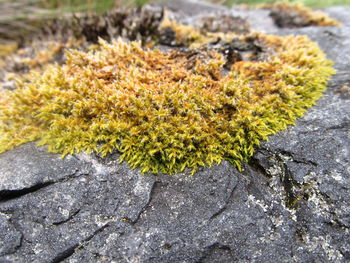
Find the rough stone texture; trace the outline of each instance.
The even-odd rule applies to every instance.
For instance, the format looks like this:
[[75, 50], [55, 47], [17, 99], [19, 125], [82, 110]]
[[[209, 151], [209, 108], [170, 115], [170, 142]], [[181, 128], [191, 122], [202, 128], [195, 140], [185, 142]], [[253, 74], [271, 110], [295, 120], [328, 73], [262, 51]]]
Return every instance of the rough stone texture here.
[[1, 154], [0, 163], [0, 200], [8, 199], [17, 194], [23, 194], [23, 192], [29, 192], [34, 191], [39, 187], [48, 185], [67, 178], [76, 176], [83, 172], [83, 169], [74, 156], [69, 156], [63, 161], [58, 154], [47, 154], [45, 147], [37, 148], [34, 143], [28, 143], [30, 144], [23, 145], [5, 153]]
[[[115, 155], [102, 160], [97, 156], [78, 155], [63, 159], [31, 144], [27, 144], [0, 155], [0, 262], [122, 262], [333, 262], [350, 262], [350, 101], [345, 86], [350, 85], [350, 27], [328, 28], [313, 27], [291, 30], [280, 30], [278, 34], [306, 34], [319, 44], [334, 62], [338, 72], [330, 83], [327, 92], [318, 102], [297, 124], [271, 137], [268, 142], [263, 143], [241, 174], [226, 162], [214, 167], [201, 169], [193, 177], [186, 173], [170, 176], [142, 176], [138, 171], [130, 170], [126, 164], [119, 164]], [[330, 9], [331, 16], [335, 11], [342, 22], [348, 20], [348, 13]], [[181, 5], [176, 5], [180, 13]]]
[[21, 245], [21, 242], [22, 234], [18, 231], [15, 228], [10, 222], [8, 217], [4, 214], [0, 214], [0, 256], [12, 253]]

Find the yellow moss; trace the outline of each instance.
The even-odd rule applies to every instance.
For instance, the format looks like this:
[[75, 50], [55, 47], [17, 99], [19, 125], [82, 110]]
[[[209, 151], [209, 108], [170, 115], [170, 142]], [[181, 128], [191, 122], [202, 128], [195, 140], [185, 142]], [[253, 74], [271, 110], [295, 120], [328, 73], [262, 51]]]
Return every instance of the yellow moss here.
[[171, 28], [175, 32], [176, 38], [176, 45], [182, 45], [187, 46], [193, 48], [199, 48], [199, 47], [212, 42], [216, 42], [219, 39], [225, 41], [231, 40], [238, 35], [232, 32], [227, 33], [217, 32], [204, 32], [192, 26], [186, 25], [179, 23], [175, 20], [165, 18], [162, 22], [159, 29]]
[[6, 42], [4, 43], [0, 43], [0, 69], [4, 67], [5, 67], [6, 64], [5, 57], [10, 55], [14, 53], [17, 49], [18, 47], [16, 43], [12, 42]]
[[321, 26], [341, 26], [342, 24], [338, 21], [335, 19], [331, 18], [326, 14], [320, 11], [314, 11], [300, 3], [280, 2], [275, 2], [277, 3], [263, 5], [262, 8], [267, 8], [281, 12], [296, 14], [302, 19], [304, 24], [306, 25]]
[[0, 58], [11, 54], [17, 50], [18, 46], [15, 42], [8, 42], [6, 43], [0, 43]]
[[181, 24], [174, 20], [166, 19], [164, 19], [161, 24], [159, 28], [161, 30], [166, 28], [170, 28], [175, 32], [176, 36], [176, 43], [173, 44], [182, 44], [188, 46], [194, 42], [201, 43], [203, 43], [202, 44], [207, 42], [206, 38], [200, 32], [200, 31], [191, 26]]
[[48, 67], [44, 74], [32, 73], [28, 82], [23, 82], [17, 90], [8, 92], [6, 102], [0, 105], [0, 151], [3, 152], [28, 141], [39, 140], [39, 144], [48, 146], [49, 151], [60, 153], [64, 155], [82, 151], [95, 151], [104, 155], [117, 151], [121, 153], [120, 161], [126, 161], [133, 168], [139, 167], [143, 173], [175, 173], [190, 167], [194, 173], [200, 167], [228, 160], [240, 170], [242, 161], [247, 161], [260, 141], [294, 123], [321, 95], [326, 88], [327, 81], [334, 72], [329, 61], [314, 42], [303, 36], [278, 37], [257, 34], [251, 35], [274, 50], [274, 55], [265, 61], [242, 61], [234, 64], [229, 74], [222, 74], [225, 61], [222, 55], [214, 51], [196, 50], [200, 55], [190, 59], [188, 54], [175, 51], [167, 53], [142, 48], [138, 42], [126, 43], [120, 40], [111, 44], [101, 41], [101, 49], [85, 52], [72, 50], [67, 53], [67, 62], [64, 66], [55, 65]]
[[[2, 57], [0, 55], [0, 81], [11, 83], [15, 83], [16, 80], [26, 81], [28, 77], [30, 78], [31, 73], [27, 74], [28, 70], [41, 72], [45, 71], [46, 67], [54, 62], [63, 63], [64, 55], [65, 50], [72, 48], [84, 48], [87, 44], [84, 39], [77, 39], [72, 37], [67, 40], [60, 39], [52, 40], [36, 40], [26, 47], [15, 50], [6, 56]], [[22, 74], [18, 74], [18, 72], [25, 72]], [[0, 97], [4, 96], [0, 92]]]
[[66, 41], [53, 40], [42, 43], [42, 41], [38, 42], [34, 42], [31, 49], [26, 49], [26, 48], [18, 50], [17, 54], [20, 57], [19, 62], [27, 65], [31, 69], [36, 69], [40, 70], [45, 68], [49, 64], [55, 61], [55, 56], [67, 49], [75, 47], [80, 47], [86, 41], [82, 39], [79, 40], [75, 38], [70, 38]]
[[40, 66], [42, 66], [51, 62], [52, 62], [54, 56], [60, 52], [63, 48], [64, 47], [62, 43], [53, 41], [49, 42], [46, 49], [38, 51], [34, 56], [34, 58], [26, 58], [21, 61], [22, 63], [27, 64], [30, 68], [34, 68]]

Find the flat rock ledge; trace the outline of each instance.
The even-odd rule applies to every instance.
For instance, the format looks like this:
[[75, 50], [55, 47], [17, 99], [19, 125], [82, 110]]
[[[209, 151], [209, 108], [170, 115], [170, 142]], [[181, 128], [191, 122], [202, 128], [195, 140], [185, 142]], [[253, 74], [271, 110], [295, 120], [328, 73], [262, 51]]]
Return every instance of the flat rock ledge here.
[[58, 155], [46, 153], [45, 148], [38, 148], [32, 143], [26, 144], [0, 155], [0, 263], [53, 262], [90, 263], [101, 262], [221, 262], [350, 262], [350, 33], [349, 8], [333, 7], [324, 10], [344, 23], [344, 27], [311, 27], [289, 30], [276, 28], [267, 14], [263, 16], [260, 11], [231, 10], [195, 1], [176, 1], [172, 8], [189, 20], [204, 12], [209, 13], [230, 12], [253, 18], [265, 17], [255, 24], [266, 31], [281, 34], [305, 34], [318, 43], [334, 62], [337, 73], [329, 84], [328, 90], [315, 106], [294, 126], [269, 138], [269, 142], [264, 142], [241, 173], [226, 162], [214, 167], [200, 169], [193, 177], [186, 173], [169, 176], [141, 175], [138, 170], [131, 170], [126, 164], [116, 161], [117, 156], [111, 156], [105, 159], [80, 154], [61, 159]]

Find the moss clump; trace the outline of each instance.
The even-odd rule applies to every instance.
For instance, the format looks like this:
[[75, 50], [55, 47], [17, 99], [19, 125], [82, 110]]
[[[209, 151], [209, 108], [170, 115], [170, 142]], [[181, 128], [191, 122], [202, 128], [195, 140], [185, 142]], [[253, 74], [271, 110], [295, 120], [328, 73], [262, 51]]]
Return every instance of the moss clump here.
[[193, 43], [204, 44], [214, 40], [211, 38], [209, 39], [202, 33], [197, 29], [191, 26], [181, 24], [174, 20], [171, 20], [166, 18], [162, 22], [159, 27], [160, 33], [161, 31], [160, 38], [161, 43], [173, 46], [180, 46], [182, 45], [189, 46]]
[[142, 172], [162, 173], [175, 173], [191, 167], [194, 173], [198, 167], [218, 163], [225, 159], [240, 169], [242, 161], [247, 161], [261, 140], [266, 140], [267, 136], [285, 128], [303, 114], [308, 107], [312, 106], [326, 88], [327, 81], [333, 73], [332, 64], [314, 43], [304, 36], [279, 37], [256, 34], [251, 36], [263, 43], [275, 52], [265, 61], [241, 61], [234, 64], [229, 72], [224, 73], [223, 66], [225, 62], [222, 55], [212, 50], [199, 49], [194, 52], [196, 56], [183, 52], [175, 51], [164, 53], [158, 50], [144, 50], [138, 42], [126, 43], [120, 40], [109, 44], [102, 41], [99, 49], [85, 53], [80, 51], [68, 51], [66, 64], [50, 66], [43, 74], [35, 73], [16, 90], [7, 92], [0, 103], [0, 151], [3, 152], [28, 141], [39, 140], [39, 144], [48, 146], [49, 151], [65, 154], [83, 151], [89, 152], [94, 151], [104, 155], [117, 151], [121, 153], [120, 160], [126, 160], [132, 168], [140, 167]]
[[175, 20], [165, 18], [159, 28], [160, 32], [160, 43], [170, 46], [184, 46], [192, 48], [198, 48], [207, 45], [211, 43], [216, 43], [219, 41], [224, 42], [228, 42], [233, 39], [238, 37], [238, 34], [234, 32], [222, 33], [224, 32], [211, 32], [194, 27], [189, 25], [185, 25], [180, 23]]
[[313, 10], [304, 6], [300, 3], [277, 2], [270, 5], [264, 5], [263, 8], [267, 8], [271, 9], [271, 15], [278, 27], [285, 27], [292, 28], [296, 27], [315, 26], [341, 26], [341, 23], [336, 20], [331, 18], [326, 14], [322, 12], [318, 11], [311, 11]]
[[60, 64], [64, 63], [64, 51], [71, 48], [85, 48], [89, 45], [83, 39], [70, 38], [62, 42], [60, 39], [52, 40], [46, 40], [34, 41], [29, 45], [3, 57], [0, 56], [0, 82], [14, 82], [13, 79], [26, 79], [26, 73], [33, 70], [41, 72], [45, 71], [46, 66], [55, 62]]

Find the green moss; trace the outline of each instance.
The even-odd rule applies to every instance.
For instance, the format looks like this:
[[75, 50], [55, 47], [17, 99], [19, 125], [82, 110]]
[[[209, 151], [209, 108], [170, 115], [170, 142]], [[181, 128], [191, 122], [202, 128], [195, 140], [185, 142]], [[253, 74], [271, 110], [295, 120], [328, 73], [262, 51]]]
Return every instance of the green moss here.
[[172, 174], [190, 167], [194, 173], [199, 166], [209, 166], [227, 159], [240, 170], [242, 161], [247, 161], [261, 140], [267, 140], [268, 136], [286, 128], [290, 124], [294, 124], [297, 118], [303, 115], [308, 107], [312, 106], [326, 88], [327, 81], [333, 73], [332, 64], [314, 43], [304, 36], [277, 37], [257, 34], [248, 37], [256, 37], [272, 50], [273, 54], [265, 61], [243, 61], [235, 63], [228, 74], [223, 74], [222, 66], [226, 63], [222, 55], [213, 51], [197, 50], [200, 54], [196, 59], [190, 58], [184, 53], [176, 51], [165, 53], [158, 50], [144, 50], [137, 42], [125, 43], [120, 40], [111, 44], [101, 41], [100, 49], [85, 53], [80, 51], [67, 52], [67, 62], [64, 66], [55, 65], [48, 67], [43, 74], [35, 73], [15, 91], [10, 91], [0, 97], [0, 151], [3, 152], [23, 143], [38, 140], [39, 144], [48, 146], [49, 151], [65, 155], [83, 151], [89, 152], [94, 151], [104, 155], [117, 151], [121, 153], [120, 161], [126, 161], [133, 168], [139, 167], [143, 173], [148, 172], [156, 173], [160, 172]]

